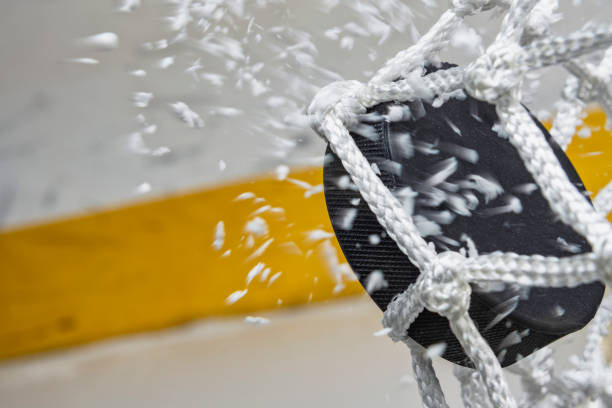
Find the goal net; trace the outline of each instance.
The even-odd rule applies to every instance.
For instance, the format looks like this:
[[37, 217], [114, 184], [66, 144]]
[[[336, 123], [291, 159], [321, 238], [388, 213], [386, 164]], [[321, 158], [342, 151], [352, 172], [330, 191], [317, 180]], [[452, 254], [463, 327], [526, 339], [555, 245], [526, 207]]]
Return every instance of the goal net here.
[[[612, 26], [589, 24], [568, 35], [556, 35], [551, 26], [557, 19], [556, 0], [453, 0], [450, 7], [414, 45], [400, 52], [375, 73], [368, 82], [346, 81], [332, 83], [318, 93], [309, 108], [314, 128], [325, 139], [346, 170], [381, 226], [420, 273], [416, 281], [388, 305], [382, 322], [393, 341], [404, 341], [411, 348], [414, 370], [424, 407], [446, 407], [447, 403], [428, 354], [406, 334], [410, 326], [425, 308], [447, 318], [452, 331], [476, 370], [457, 368], [456, 374], [462, 385], [463, 402], [466, 407], [576, 407], [597, 399], [604, 406], [612, 406], [611, 373], [599, 349], [612, 317], [612, 297], [605, 297], [593, 321], [589, 324], [587, 342], [583, 353], [572, 361], [572, 369], [554, 373], [551, 350], [546, 347], [509, 369], [521, 376], [525, 392], [518, 400], [510, 394], [500, 362], [468, 313], [473, 284], [500, 282], [535, 287], [572, 287], [596, 281], [607, 283], [612, 279], [612, 227], [605, 217], [612, 209], [612, 183], [604, 188], [591, 203], [570, 181], [540, 129], [522, 103], [521, 87], [531, 71], [559, 64], [569, 72], [550, 134], [565, 149], [575, 132], [587, 103], [598, 103], [610, 117], [612, 110], [612, 97], [608, 86], [612, 72]], [[564, 257], [497, 252], [478, 255], [452, 251], [440, 252], [422, 236], [413, 217], [382, 181], [351, 135], [369, 109], [385, 102], [404, 102], [422, 100], [439, 105], [456, 96], [459, 89], [479, 100], [494, 105], [500, 122], [495, 131], [512, 144], [556, 216], [588, 241], [593, 251]], [[440, 65], [440, 55], [465, 17], [491, 9], [505, 15], [495, 40], [471, 64], [425, 73], [426, 64]]]

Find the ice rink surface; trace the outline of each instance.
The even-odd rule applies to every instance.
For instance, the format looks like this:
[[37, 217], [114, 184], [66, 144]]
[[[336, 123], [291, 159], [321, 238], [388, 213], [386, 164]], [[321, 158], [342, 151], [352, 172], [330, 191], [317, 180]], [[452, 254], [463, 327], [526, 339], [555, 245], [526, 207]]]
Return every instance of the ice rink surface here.
[[[392, 343], [386, 336], [378, 337], [373, 334], [380, 329], [381, 313], [368, 298], [364, 297], [301, 308], [260, 313], [270, 320], [269, 324], [258, 326], [245, 323], [243, 316], [219, 321], [215, 319], [151, 334], [135, 335], [35, 357], [20, 359], [0, 365], [0, 403], [3, 408], [44, 407], [54, 408], [101, 407], [201, 407], [230, 408], [247, 406], [256, 408], [279, 407], [307, 408], [312, 407], [418, 407], [420, 402], [411, 367], [409, 350], [405, 345]], [[461, 407], [458, 384], [452, 374], [452, 364], [439, 359], [434, 364], [451, 407]], [[583, 349], [582, 335], [567, 336], [555, 346], [557, 356], [567, 356]], [[518, 385], [515, 378], [510, 377], [510, 384], [516, 391]]]
[[[0, 19], [2, 74], [0, 78], [0, 227], [7, 228], [181, 191], [210, 186], [275, 168], [277, 164], [301, 165], [321, 163], [324, 145], [311, 131], [295, 130], [279, 136], [299, 146], [283, 155], [274, 154], [276, 135], [252, 131], [252, 122], [261, 119], [253, 108], [261, 101], [234, 91], [233, 81], [211, 93], [182, 72], [196, 53], [182, 45], [153, 53], [144, 51], [141, 44], [165, 37], [164, 18], [169, 10], [160, 1], [149, 3], [129, 14], [115, 13], [111, 1], [36, 0], [4, 3]], [[412, 407], [420, 404], [411, 371], [408, 349], [385, 338], [372, 336], [380, 327], [381, 312], [365, 297], [322, 305], [264, 313], [271, 323], [262, 327], [246, 324], [243, 317], [225, 320], [210, 320], [161, 332], [121, 338], [67, 350], [0, 362], [0, 406], [5, 407], [291, 407]], [[319, 34], [335, 25], [336, 13], [321, 19], [322, 11], [314, 2], [288, 0], [286, 17], [262, 14], [262, 24], [269, 26], [277, 19], [313, 33], [313, 41], [318, 47], [317, 63], [341, 77], [364, 80], [369, 72], [411, 42], [409, 33], [393, 33], [382, 46], [366, 38], [352, 50], [339, 49]], [[135, 153], [131, 135], [137, 127], [135, 116], [142, 112], [158, 129], [145, 140], [150, 147], [167, 147], [170, 152], [160, 157]], [[564, 5], [565, 12], [576, 13], [574, 29], [590, 16], [612, 16], [612, 3], [583, 0], [584, 6]], [[119, 48], [106, 52], [94, 52], [77, 44], [77, 38], [108, 31], [119, 34]], [[193, 130], [178, 120], [167, 104], [181, 100], [203, 113], [206, 126]], [[548, 110], [562, 88], [555, 71], [544, 77], [533, 108]], [[449, 363], [437, 362], [438, 372], [451, 404], [459, 399]], [[582, 349], [580, 334], [564, 339], [557, 356], [567, 356]], [[156, 94], [148, 109], [134, 108], [129, 96], [140, 90]], [[233, 106], [245, 112], [239, 119], [215, 114], [216, 107]], [[164, 71], [155, 67], [159, 59], [176, 53], [178, 63]], [[434, 10], [431, 15], [414, 20], [422, 33], [438, 13]], [[101, 63], [89, 66], [68, 61], [80, 57], [97, 58]], [[126, 73], [136, 69], [147, 69], [147, 78], [136, 78]], [[466, 61], [458, 50], [448, 53], [449, 61]], [[323, 86], [330, 78], [313, 75], [313, 86]], [[281, 92], [283, 85], [281, 77], [269, 85], [273, 92]], [[367, 58], [373, 47], [377, 52], [376, 59]], [[224, 160], [227, 166], [222, 172], [218, 161]], [[486, 20], [470, 22], [486, 26]]]

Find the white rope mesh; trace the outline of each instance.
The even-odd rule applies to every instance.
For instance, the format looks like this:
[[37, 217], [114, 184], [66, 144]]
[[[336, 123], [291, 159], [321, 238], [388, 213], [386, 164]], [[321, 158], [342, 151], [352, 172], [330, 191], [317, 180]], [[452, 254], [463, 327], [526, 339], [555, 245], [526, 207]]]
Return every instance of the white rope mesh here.
[[491, 408], [492, 406], [487, 395], [487, 391], [478, 371], [473, 370], [460, 366], [456, 366], [454, 370], [454, 374], [459, 381], [461, 386], [461, 394], [465, 408]]
[[[612, 26], [586, 27], [567, 36], [556, 36], [549, 26], [555, 19], [556, 0], [452, 0], [450, 8], [416, 44], [397, 54], [365, 84], [356, 81], [336, 82], [321, 90], [309, 108], [315, 130], [327, 140], [377, 219], [401, 250], [420, 271], [418, 280], [389, 304], [382, 325], [391, 329], [390, 336], [395, 341], [405, 341], [408, 328], [424, 308], [448, 318], [453, 332], [477, 371], [458, 371], [465, 407], [518, 407], [510, 392], [497, 358], [477, 329], [468, 312], [472, 282], [501, 281], [529, 286], [568, 287], [599, 280], [608, 283], [612, 281], [612, 228], [604, 216], [612, 209], [612, 183], [597, 195], [594, 208], [580, 191], [569, 181], [544, 136], [521, 104], [521, 86], [528, 71], [561, 63], [570, 73], [552, 130], [553, 136], [565, 149], [581, 120], [580, 116], [586, 103], [599, 102], [608, 114], [612, 114], [612, 98], [606, 85], [612, 78], [612, 32]], [[358, 115], [383, 102], [421, 99], [430, 102], [435, 98], [461, 88], [477, 99], [495, 104], [502, 129], [518, 152], [555, 214], [587, 239], [593, 248], [593, 252], [564, 258], [522, 255], [498, 252], [469, 258], [453, 252], [438, 254], [433, 245], [422, 238], [412, 218], [378, 177], [348, 132], [359, 123]], [[596, 395], [607, 406], [612, 406], [612, 382], [609, 387], [604, 374], [612, 369], [590, 370], [593, 364], [604, 364], [594, 356], [612, 316], [612, 299], [608, 295], [592, 323], [585, 354], [575, 362], [575, 370], [558, 375], [553, 374], [548, 350], [527, 359], [527, 365], [516, 370], [523, 376], [526, 393], [519, 406], [534, 406], [545, 399], [552, 406], [575, 406]], [[423, 76], [423, 67], [426, 61], [434, 61], [464, 17], [496, 7], [506, 15], [495, 40], [482, 55], [466, 67], [442, 70]], [[447, 407], [443, 393], [429, 358], [412, 346], [413, 363], [424, 407]], [[599, 66], [577, 62], [576, 58], [608, 48]]]
[[413, 367], [419, 391], [423, 404], [423, 408], [448, 408], [445, 398], [431, 361], [421, 350], [416, 350], [416, 347], [411, 347], [411, 354]]

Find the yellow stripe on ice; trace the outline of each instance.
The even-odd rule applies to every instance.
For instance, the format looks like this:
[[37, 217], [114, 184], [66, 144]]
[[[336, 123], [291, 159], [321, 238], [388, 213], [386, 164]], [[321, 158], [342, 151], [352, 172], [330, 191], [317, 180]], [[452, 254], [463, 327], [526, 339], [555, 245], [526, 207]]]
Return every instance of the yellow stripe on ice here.
[[[322, 193], [316, 186], [322, 183], [322, 171], [318, 168], [288, 175], [298, 181], [280, 181], [271, 176], [200, 192], [160, 200], [0, 234], [0, 358], [94, 340], [118, 334], [161, 328], [202, 317], [255, 312], [262, 309], [303, 304], [361, 292], [360, 286], [345, 276], [334, 276], [334, 254], [338, 255], [338, 262], [345, 262], [335, 239], [308, 239], [308, 232], [317, 229], [328, 233], [332, 231]], [[214, 231], [219, 221], [223, 221], [226, 235], [222, 248], [218, 251], [213, 248]], [[262, 235], [249, 238], [244, 225], [257, 217], [266, 222], [253, 225]], [[247, 276], [260, 262], [263, 266], [247, 285]], [[244, 192], [252, 192], [255, 198], [235, 199]], [[227, 299], [237, 299], [240, 293], [246, 293], [231, 305]]]
[[[591, 111], [584, 121], [583, 129], [588, 129], [584, 133], [584, 137], [575, 136], [573, 139], [566, 152], [582, 179], [588, 191], [595, 195], [612, 180], [612, 132], [605, 130], [606, 118], [605, 114], [601, 110]], [[612, 223], [612, 214], [608, 214], [608, 218]]]

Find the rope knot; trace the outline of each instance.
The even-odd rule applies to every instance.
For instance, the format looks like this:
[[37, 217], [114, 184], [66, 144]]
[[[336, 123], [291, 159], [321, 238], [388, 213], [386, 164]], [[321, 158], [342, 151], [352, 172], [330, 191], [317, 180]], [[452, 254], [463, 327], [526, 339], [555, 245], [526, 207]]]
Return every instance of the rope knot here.
[[456, 265], [464, 261], [464, 257], [455, 252], [446, 252], [439, 255], [436, 263], [430, 272], [425, 272], [417, 282], [417, 291], [420, 295], [420, 300], [424, 307], [431, 311], [451, 319], [468, 312], [470, 304], [471, 286], [459, 276], [456, 271]]
[[518, 44], [510, 43], [511, 44], [496, 45], [494, 49], [490, 49], [467, 67], [465, 71], [464, 82], [467, 91], [474, 97], [492, 104], [497, 104], [507, 102], [509, 98], [513, 97], [519, 99], [518, 94], [524, 74], [527, 68], [524, 62], [525, 51]]
[[365, 87], [361, 82], [353, 80], [347, 81], [339, 81], [331, 83], [319, 90], [313, 99], [308, 109], [308, 114], [311, 120], [311, 126], [321, 137], [325, 138], [325, 134], [322, 128], [326, 116], [333, 111], [340, 121], [349, 129], [358, 123], [358, 115], [366, 112], [366, 103], [368, 102], [363, 99]]

